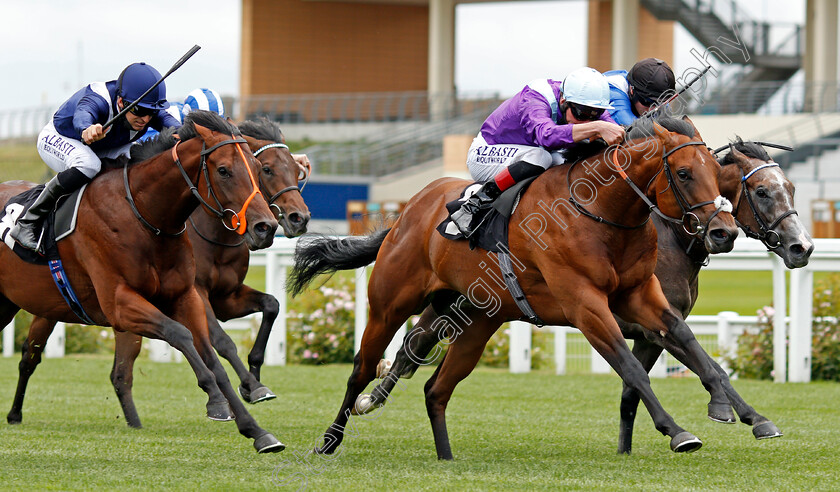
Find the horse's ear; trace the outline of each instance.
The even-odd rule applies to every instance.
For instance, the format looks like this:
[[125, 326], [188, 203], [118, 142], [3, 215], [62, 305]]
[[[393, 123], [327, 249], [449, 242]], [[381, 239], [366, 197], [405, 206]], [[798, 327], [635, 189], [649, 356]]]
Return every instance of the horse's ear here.
[[694, 135], [695, 139], [702, 141], [703, 139], [699, 131], [690, 118], [686, 115], [685, 114], [682, 118], [683, 121], [691, 125], [694, 130]]
[[200, 137], [205, 143], [209, 142], [212, 138], [213, 133], [212, 130], [198, 124], [194, 123], [194, 126], [196, 131]]
[[749, 160], [749, 158], [735, 147], [735, 144], [742, 142], [739, 137], [738, 141], [729, 143], [730, 153], [737, 161], [741, 162], [745, 162]]
[[653, 130], [655, 134], [658, 138], [664, 142], [668, 141], [671, 137], [672, 133], [664, 127], [654, 120], [653, 123]]

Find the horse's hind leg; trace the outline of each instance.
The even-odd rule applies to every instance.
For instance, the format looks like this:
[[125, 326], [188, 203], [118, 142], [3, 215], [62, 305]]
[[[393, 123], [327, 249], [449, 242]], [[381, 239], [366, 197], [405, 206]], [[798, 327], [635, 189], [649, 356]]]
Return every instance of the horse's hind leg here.
[[438, 316], [431, 305], [424, 310], [420, 319], [411, 331], [407, 333], [391, 367], [383, 374], [377, 375], [384, 380], [374, 388], [366, 400], [359, 398], [357, 405], [361, 413], [365, 413], [385, 404], [393, 389], [400, 378], [409, 378], [420, 365], [427, 364], [437, 359], [437, 354], [427, 357], [440, 341], [437, 331], [432, 329], [436, 326], [434, 322]]
[[344, 399], [336, 419], [325, 433], [323, 446], [316, 448], [315, 452], [329, 454], [334, 452], [343, 440], [345, 427], [352, 413], [355, 413], [357, 399], [361, 393], [375, 377], [376, 367], [385, 349], [404, 321], [421, 305], [424, 294], [420, 287], [421, 283], [415, 279], [399, 278], [400, 286], [395, 286], [387, 280], [379, 281], [376, 267], [369, 286], [370, 310], [369, 319], [363, 335], [359, 352], [354, 359], [353, 370], [348, 380]]
[[142, 345], [142, 337], [134, 333], [114, 330], [115, 338], [115, 353], [113, 366], [110, 376], [112, 384], [122, 408], [128, 426], [134, 428], [143, 428], [133, 400], [132, 390], [133, 386], [133, 371], [134, 363], [140, 352]]
[[22, 420], [22, 408], [29, 379], [41, 361], [43, 351], [48, 338], [54, 329], [56, 322], [35, 316], [31, 325], [26, 339], [23, 344], [21, 358], [19, 365], [19, 378], [12, 407], [7, 416], [7, 422], [11, 424], [19, 424]]
[[425, 392], [427, 413], [431, 423], [438, 460], [452, 460], [453, 456], [451, 450], [446, 423], [445, 412], [449, 401], [456, 385], [470, 374], [478, 362], [488, 341], [494, 332], [498, 329], [500, 322], [482, 315], [477, 317], [461, 332], [450, 342], [450, 346], [444, 359], [426, 385]]

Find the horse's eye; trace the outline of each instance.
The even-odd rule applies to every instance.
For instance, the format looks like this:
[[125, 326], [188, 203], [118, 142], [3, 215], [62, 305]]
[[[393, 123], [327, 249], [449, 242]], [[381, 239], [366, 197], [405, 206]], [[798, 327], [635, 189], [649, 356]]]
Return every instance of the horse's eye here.
[[683, 169], [681, 169], [677, 171], [677, 175], [680, 180], [685, 181], [689, 179], [691, 177], [689, 172]]
[[226, 167], [222, 166], [220, 166], [217, 170], [218, 174], [223, 177], [229, 177], [231, 176], [230, 172]]
[[760, 198], [766, 198], [768, 197], [768, 193], [766, 192], [764, 188], [760, 188], [756, 190], [756, 195]]
[[267, 175], [271, 175], [273, 174], [271, 168], [268, 166], [263, 166], [262, 168], [262, 172]]

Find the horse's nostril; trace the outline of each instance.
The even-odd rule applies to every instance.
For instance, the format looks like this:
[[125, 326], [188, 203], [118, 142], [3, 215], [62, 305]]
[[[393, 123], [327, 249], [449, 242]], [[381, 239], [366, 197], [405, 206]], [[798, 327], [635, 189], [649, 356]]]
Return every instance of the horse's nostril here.
[[301, 214], [297, 213], [290, 213], [288, 217], [290, 222], [294, 224], [298, 224], [303, 220]]
[[790, 253], [795, 256], [802, 256], [804, 255], [806, 251], [804, 247], [802, 245], [797, 243], [790, 246], [789, 249]]

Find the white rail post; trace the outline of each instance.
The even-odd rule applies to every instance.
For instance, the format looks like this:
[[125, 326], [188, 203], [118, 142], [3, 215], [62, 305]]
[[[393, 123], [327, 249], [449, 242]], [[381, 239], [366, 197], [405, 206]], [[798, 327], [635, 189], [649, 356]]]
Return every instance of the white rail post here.
[[789, 348], [790, 353], [788, 374], [790, 382], [810, 382], [812, 344], [811, 339], [812, 335], [813, 273], [808, 267], [791, 270], [790, 274], [791, 288], [791, 295], [790, 343]]
[[47, 358], [61, 358], [65, 356], [66, 326], [64, 322], [58, 322], [49, 337], [45, 345], [43, 355]]
[[725, 358], [731, 358], [735, 355], [737, 346], [734, 342], [732, 331], [732, 323], [738, 318], [739, 314], [733, 311], [723, 311], [718, 313], [717, 330], [717, 339], [719, 351], [721, 355], [720, 365], [724, 370], [728, 372], [729, 368]]
[[367, 271], [366, 267], [362, 267], [355, 270], [355, 324], [354, 347], [354, 354], [358, 353], [361, 345], [361, 342], [367, 322], [368, 307], [367, 290]]
[[285, 366], [287, 359], [287, 299], [285, 287], [287, 273], [285, 263], [277, 252], [269, 250], [266, 253], [266, 291], [275, 297], [279, 304], [278, 316], [275, 322], [268, 339], [265, 354], [265, 364], [269, 366]]
[[522, 321], [511, 321], [509, 324], [509, 369], [511, 373], [528, 373], [531, 369], [531, 360], [532, 324]]
[[389, 360], [394, 361], [397, 353], [403, 343], [403, 341], [407, 331], [407, 323], [404, 323], [394, 336], [394, 337], [389, 344], [384, 353], [384, 358]]
[[3, 329], [3, 357], [12, 357], [14, 353], [15, 322], [13, 318], [10, 323]]
[[157, 362], [172, 362], [174, 349], [166, 341], [158, 339], [150, 339], [148, 342], [149, 356], [150, 360]]
[[787, 326], [786, 319], [787, 315], [786, 296], [786, 268], [782, 259], [773, 253], [773, 293], [774, 316], [773, 321], [773, 334], [774, 378], [774, 382], [779, 383], [784, 383], [787, 379]]
[[665, 378], [668, 376], [667, 367], [667, 352], [663, 351], [659, 356], [656, 361], [654, 365], [648, 375], [653, 378]]
[[594, 374], [607, 374], [611, 371], [611, 367], [609, 364], [595, 349], [591, 347], [591, 372]]
[[555, 374], [560, 375], [566, 374], [567, 368], [567, 347], [566, 340], [567, 328], [560, 326], [554, 326], [550, 328], [554, 331], [554, 350]]

